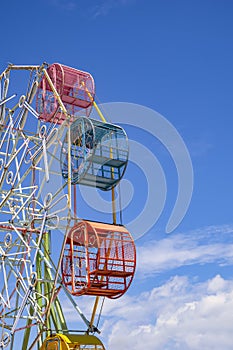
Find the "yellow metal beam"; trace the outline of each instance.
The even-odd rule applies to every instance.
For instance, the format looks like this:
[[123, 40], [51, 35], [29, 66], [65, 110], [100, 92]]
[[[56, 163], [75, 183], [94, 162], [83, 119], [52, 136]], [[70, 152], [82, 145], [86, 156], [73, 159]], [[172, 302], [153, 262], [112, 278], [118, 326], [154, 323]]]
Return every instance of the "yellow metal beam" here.
[[46, 69], [44, 67], [43, 69], [43, 73], [44, 73], [47, 80], [54, 94], [54, 95], [58, 102], [63, 112], [66, 116], [68, 115], [67, 111], [58, 93]]
[[10, 64], [7, 69], [16, 70], [35, 70], [40, 69], [41, 66], [37, 65], [16, 65]]
[[[82, 84], [84, 87], [89, 97], [93, 104], [93, 105], [97, 112], [103, 122], [106, 122], [106, 119], [102, 113], [100, 109], [94, 100], [94, 99], [89, 91], [85, 85], [83, 81]], [[92, 327], [93, 326], [95, 317], [97, 310], [100, 297], [98, 295], [95, 300], [90, 323], [90, 327]], [[116, 215], [115, 196], [115, 192], [113, 187], [112, 192], [112, 207], [113, 223], [116, 224]], [[113, 174], [112, 175], [113, 177]]]
[[71, 213], [72, 202], [71, 197], [71, 137], [70, 122], [68, 126], [68, 132], [67, 130], [68, 136], [68, 177], [67, 181], [68, 189], [68, 203], [69, 213]]
[[[19, 65], [9, 64], [7, 68], [0, 74], [0, 81], [4, 76], [4, 75], [10, 71], [11, 70], [38, 70], [42, 67], [38, 65]], [[42, 68], [44, 65], [43, 63]]]

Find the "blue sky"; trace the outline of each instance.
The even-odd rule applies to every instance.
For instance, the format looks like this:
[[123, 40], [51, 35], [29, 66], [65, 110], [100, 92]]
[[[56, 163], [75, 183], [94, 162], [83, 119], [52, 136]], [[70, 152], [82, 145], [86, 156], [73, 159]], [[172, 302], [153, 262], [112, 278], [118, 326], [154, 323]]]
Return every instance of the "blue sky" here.
[[[233, 57], [233, 3], [229, 0], [87, 0], [41, 0], [34, 3], [26, 0], [19, 1], [1, 2], [1, 42], [0, 67], [2, 72], [9, 62], [17, 64], [40, 64], [45, 61], [49, 63], [59, 62], [91, 73], [96, 81], [97, 103], [121, 102], [137, 104], [158, 112], [169, 121], [181, 136], [191, 156], [194, 175], [194, 187], [189, 209], [178, 227], [169, 235], [165, 232], [167, 223], [175, 203], [178, 189], [177, 172], [171, 155], [163, 144], [144, 131], [136, 128], [131, 117], [131, 126], [126, 126], [129, 137], [150, 150], [160, 163], [167, 181], [167, 192], [163, 210], [149, 231], [136, 241], [138, 256], [138, 265], [134, 282], [125, 296], [116, 301], [106, 301], [100, 325], [103, 331], [101, 336], [109, 350], [140, 349], [144, 347], [148, 350], [201, 349], [232, 349], [233, 266], [233, 226], [232, 211], [233, 197], [232, 174], [232, 155], [233, 71], [232, 67]], [[146, 175], [137, 164], [130, 164], [126, 179], [132, 182], [134, 190], [132, 204], [123, 212], [123, 218], [127, 221], [138, 215], [146, 200]], [[149, 214], [154, 217], [158, 200], [155, 196], [153, 205], [149, 209]], [[90, 298], [82, 299], [82, 307], [88, 311], [90, 307]], [[152, 187], [159, 192], [161, 184], [155, 175]], [[102, 215], [90, 210], [88, 214], [98, 216], [102, 219]], [[137, 157], [142, 158], [146, 155], [140, 152]], [[70, 313], [73, 328], [75, 324]]]

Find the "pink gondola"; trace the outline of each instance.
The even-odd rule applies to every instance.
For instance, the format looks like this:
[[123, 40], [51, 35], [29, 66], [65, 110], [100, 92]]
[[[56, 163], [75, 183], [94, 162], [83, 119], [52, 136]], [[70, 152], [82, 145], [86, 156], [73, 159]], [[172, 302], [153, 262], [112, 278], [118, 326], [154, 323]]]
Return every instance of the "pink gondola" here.
[[[82, 109], [82, 115], [89, 116], [93, 102], [95, 93], [95, 87], [93, 77], [88, 73], [63, 65], [56, 63], [54, 63], [47, 68], [47, 72], [62, 102], [66, 109], [68, 114], [73, 116], [78, 114]], [[40, 119], [46, 122], [54, 122], [60, 124], [67, 118], [61, 109], [58, 101], [45, 74], [44, 74], [40, 82], [36, 99], [36, 109]]]

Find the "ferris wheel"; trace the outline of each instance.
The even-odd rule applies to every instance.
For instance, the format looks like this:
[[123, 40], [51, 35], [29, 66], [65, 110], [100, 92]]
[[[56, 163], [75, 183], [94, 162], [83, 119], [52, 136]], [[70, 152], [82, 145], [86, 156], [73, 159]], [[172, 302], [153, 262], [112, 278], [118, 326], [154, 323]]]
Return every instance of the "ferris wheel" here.
[[[100, 298], [119, 298], [128, 290], [134, 276], [136, 261], [135, 245], [131, 235], [124, 226], [117, 223], [115, 210], [113, 204], [113, 223], [104, 223], [78, 218], [78, 210], [77, 185], [88, 186], [111, 192], [114, 203], [114, 189], [124, 175], [128, 159], [127, 135], [121, 127], [107, 122], [95, 101], [95, 87], [93, 77], [88, 73], [57, 63], [49, 65], [45, 63], [37, 66], [19, 66], [11, 64], [0, 74], [0, 262], [0, 349], [36, 349], [41, 350], [64, 349], [104, 349], [104, 344], [93, 334], [100, 332], [95, 321]], [[60, 296], [61, 292], [79, 315], [83, 329], [71, 331], [68, 326]], [[84, 310], [79, 308], [79, 298], [81, 296], [95, 296], [91, 317], [87, 317]], [[89, 118], [92, 107], [98, 112], [99, 119]]]

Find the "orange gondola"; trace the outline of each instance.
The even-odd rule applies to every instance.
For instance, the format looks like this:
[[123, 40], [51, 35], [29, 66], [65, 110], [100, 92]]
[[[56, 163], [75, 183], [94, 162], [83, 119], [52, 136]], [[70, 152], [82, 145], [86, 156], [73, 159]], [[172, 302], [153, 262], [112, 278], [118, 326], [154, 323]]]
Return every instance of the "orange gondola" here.
[[67, 237], [62, 263], [62, 275], [63, 283], [69, 292], [73, 295], [86, 295], [105, 296], [111, 298], [117, 298], [121, 296], [125, 293], [132, 281], [134, 275], [136, 264], [136, 252], [134, 242], [130, 234], [124, 226], [99, 223], [97, 222], [81, 221], [71, 229]]

